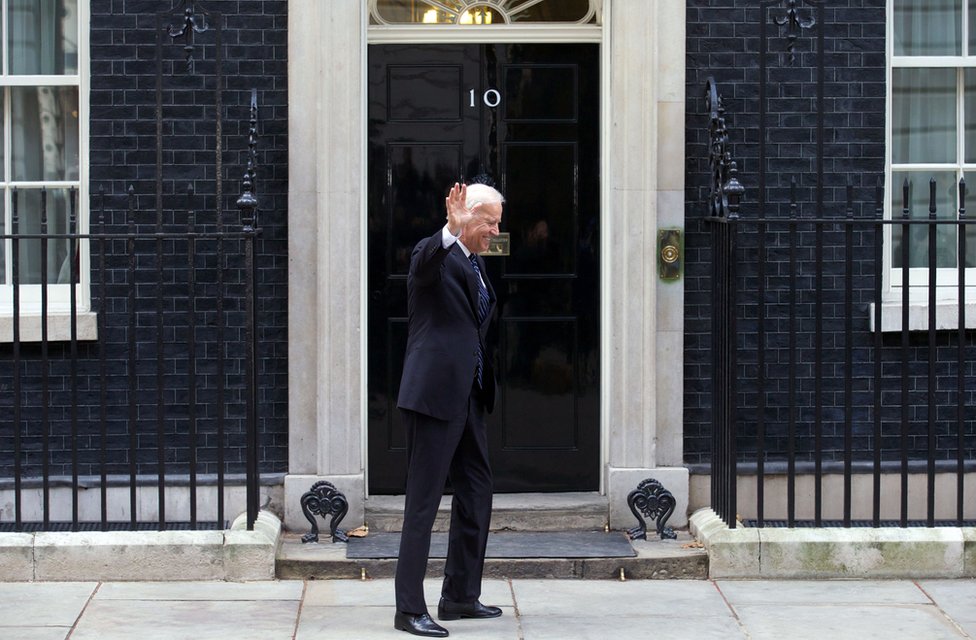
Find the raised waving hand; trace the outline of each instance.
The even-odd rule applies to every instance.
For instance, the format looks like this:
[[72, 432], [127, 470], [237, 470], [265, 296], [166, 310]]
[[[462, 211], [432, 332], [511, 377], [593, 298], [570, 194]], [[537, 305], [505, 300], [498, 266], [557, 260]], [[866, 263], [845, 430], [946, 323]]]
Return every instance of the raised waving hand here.
[[446, 205], [448, 230], [455, 236], [460, 236], [463, 231], [476, 215], [482, 203], [475, 203], [472, 207], [468, 208], [466, 204], [467, 190], [467, 186], [463, 184], [455, 183], [449, 193], [445, 200]]

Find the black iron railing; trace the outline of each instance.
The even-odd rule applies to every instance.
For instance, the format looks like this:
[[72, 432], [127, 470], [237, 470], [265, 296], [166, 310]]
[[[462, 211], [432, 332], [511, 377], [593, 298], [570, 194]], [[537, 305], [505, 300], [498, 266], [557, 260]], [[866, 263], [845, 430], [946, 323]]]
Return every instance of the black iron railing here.
[[[235, 484], [244, 479], [249, 524], [256, 518], [258, 505], [258, 408], [255, 286], [256, 202], [251, 191], [254, 167], [249, 167], [245, 194], [240, 198], [241, 224], [231, 227], [198, 221], [192, 189], [181, 199], [186, 208], [184, 224], [142, 230], [135, 191], [130, 187], [124, 211], [107, 209], [105, 194], [95, 196], [89, 233], [79, 231], [76, 190], [70, 190], [70, 213], [64, 233], [48, 232], [47, 190], [40, 190], [40, 227], [37, 233], [21, 232], [21, 190], [14, 190], [10, 233], [0, 234], [0, 242], [10, 251], [10, 342], [0, 350], [0, 358], [6, 371], [0, 405], [0, 491], [9, 491], [10, 511], [0, 511], [0, 524], [16, 530], [80, 529], [86, 521], [98, 521], [102, 528], [146, 528], [138, 493], [155, 484], [156, 494], [153, 523], [162, 530], [174, 524], [167, 516], [167, 491], [179, 486], [187, 487], [189, 505], [180, 528], [209, 528], [226, 522], [224, 499], [229, 476]], [[23, 300], [22, 253], [29, 247], [39, 260], [39, 306], [28, 306]], [[55, 487], [70, 487], [71, 515], [67, 522], [53, 520]], [[69, 275], [59, 283], [48, 275], [52, 244], [67, 248], [58, 255]], [[79, 336], [79, 317], [92, 313], [97, 314], [97, 336]], [[56, 288], [67, 289], [67, 307], [52, 312], [51, 297]], [[212, 491], [207, 521], [201, 519], [196, 496]], [[83, 494], [98, 491], [98, 508], [79, 509]], [[225, 449], [240, 450], [243, 436], [246, 461], [224, 460]], [[81, 306], [78, 293], [86, 281], [91, 294], [91, 310]], [[90, 256], [90, 281], [78, 277], [83, 254]], [[61, 319], [69, 326], [65, 335], [51, 335], [49, 328]], [[38, 488], [40, 520], [24, 517], [25, 507], [37, 512]], [[110, 221], [119, 212], [127, 218], [123, 226]], [[119, 500], [118, 488], [128, 490], [128, 501]], [[112, 514], [126, 513], [127, 521], [118, 521]], [[234, 407], [244, 404], [243, 416]], [[25, 336], [28, 325], [35, 335]]]
[[[224, 527], [227, 495], [243, 486], [249, 527], [256, 520], [259, 503], [259, 360], [256, 266], [259, 232], [256, 197], [257, 90], [251, 90], [246, 167], [234, 217], [224, 193], [224, 17], [195, 0], [182, 0], [155, 15], [154, 65], [145, 77], [154, 81], [154, 118], [133, 109], [131, 120], [111, 131], [136, 136], [132, 156], [151, 150], [155, 157], [154, 171], [127, 153], [112, 156], [118, 167], [130, 167], [135, 187], [109, 182], [107, 194], [100, 189], [81, 211], [77, 190], [25, 188], [10, 190], [10, 212], [0, 214], [0, 327], [10, 331], [0, 341], [0, 530], [195, 528]], [[142, 124], [155, 124], [155, 138], [140, 135]], [[69, 328], [56, 334], [49, 329], [60, 323]], [[190, 182], [184, 196], [175, 184]], [[131, 104], [142, 105], [141, 92]]]
[[[711, 152], [712, 188], [709, 217], [712, 241], [712, 424], [711, 497], [714, 510], [733, 528], [740, 510], [755, 514], [757, 526], [771, 524], [770, 512], [788, 526], [857, 526], [962, 524], [976, 517], [967, 503], [965, 475], [976, 470], [976, 370], [976, 332], [967, 329], [966, 301], [974, 301], [973, 286], [966, 281], [967, 232], [976, 221], [966, 217], [966, 182], [958, 182], [958, 210], [938, 218], [935, 181], [930, 182], [928, 216], [913, 217], [908, 181], [902, 185], [900, 216], [885, 220], [881, 182], [877, 186], [873, 218], [854, 218], [853, 186], [847, 185], [845, 210], [841, 216], [800, 217], [794, 180], [787, 218], [739, 215], [743, 190], [728, 150], [728, 136], [721, 101], [711, 80], [705, 92], [711, 114]], [[951, 269], [952, 283], [939, 282], [939, 234], [955, 239], [941, 247], [954, 249], [959, 268]], [[755, 504], [741, 505], [738, 499], [739, 480], [755, 475]], [[773, 498], [765, 496], [768, 478], [785, 475], [785, 489]], [[839, 495], [826, 495], [825, 476], [836, 474], [842, 479]], [[885, 280], [883, 266], [888, 259], [902, 283], [893, 289]], [[870, 478], [869, 498], [855, 496], [855, 480]], [[940, 318], [936, 312], [948, 293], [954, 318]], [[922, 472], [925, 493], [910, 491], [910, 476]], [[896, 495], [898, 508], [893, 516], [883, 511], [882, 502]], [[937, 516], [937, 506], [954, 504], [953, 517]], [[812, 479], [813, 493], [797, 489], [799, 478]], [[922, 320], [910, 316], [912, 305], [927, 310]], [[939, 474], [955, 477], [950, 487], [936, 480]], [[914, 517], [917, 503], [924, 503], [924, 517]], [[925, 282], [911, 280], [921, 270]], [[898, 483], [882, 482], [893, 474]]]

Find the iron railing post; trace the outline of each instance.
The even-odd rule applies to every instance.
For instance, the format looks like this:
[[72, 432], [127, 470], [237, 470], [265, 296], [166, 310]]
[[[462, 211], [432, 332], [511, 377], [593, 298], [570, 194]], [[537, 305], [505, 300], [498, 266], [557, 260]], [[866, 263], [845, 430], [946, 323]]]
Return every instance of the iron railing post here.
[[73, 186], [69, 191], [68, 251], [67, 258], [69, 264], [70, 310], [70, 399], [72, 409], [70, 413], [72, 516], [72, 531], [79, 531], [79, 448], [78, 401], [78, 361], [79, 357], [78, 344], [77, 288], [76, 283], [78, 265], [76, 265], [76, 250], [79, 246], [77, 222], [76, 201], [77, 191]]
[[20, 253], [18, 191], [12, 188], [12, 236], [11, 253], [12, 261], [11, 270], [13, 315], [12, 320], [13, 360], [13, 387], [14, 403], [13, 410], [15, 521], [16, 528], [19, 532], [22, 526], [23, 510], [22, 478], [23, 470], [21, 459], [22, 453], [22, 405], [23, 401], [21, 387], [21, 348], [20, 269]]
[[257, 90], [252, 88], [250, 110], [250, 121], [247, 166], [242, 182], [242, 193], [236, 203], [240, 213], [245, 245], [246, 313], [246, 377], [247, 381], [246, 398], [246, 437], [247, 529], [252, 529], [258, 516], [259, 502], [258, 425], [257, 396], [258, 392], [257, 365], [258, 348], [257, 337], [257, 299], [256, 295], [257, 275], [255, 258], [256, 240], [260, 232], [257, 218], [258, 202], [254, 194], [257, 134]]
[[130, 529], [136, 530], [138, 521], [137, 471], [138, 447], [138, 383], [137, 360], [137, 285], [137, 267], [135, 214], [136, 200], [134, 186], [130, 184], [127, 191], [127, 202], [126, 217], [127, 233], [126, 242], [128, 259], [127, 280], [127, 304], [128, 322], [127, 341], [128, 423], [129, 489]]
[[42, 188], [40, 194], [41, 237], [40, 242], [40, 280], [41, 302], [40, 326], [41, 342], [41, 406], [43, 497], [43, 522], [46, 530], [50, 529], [51, 517], [51, 495], [50, 467], [51, 461], [50, 382], [49, 335], [49, 292], [48, 283], [49, 277], [48, 260], [49, 254], [47, 196], [47, 190]]
[[788, 303], [788, 412], [787, 455], [787, 516], [788, 524], [791, 528], [795, 522], [796, 478], [797, 389], [797, 226], [798, 206], [796, 194], [796, 180], [794, 175], [791, 179], [790, 190], [790, 211], [788, 227], [788, 280], [789, 284]]
[[[935, 488], [936, 408], [936, 356], [937, 344], [936, 327], [937, 245], [937, 226], [935, 222], [937, 216], [936, 195], [936, 180], [932, 178], [929, 183], [928, 265], [928, 324], [927, 328], [928, 346], [927, 421], [927, 481], [926, 502], [927, 526], [935, 527]], [[964, 300], [959, 300], [960, 304], [964, 304]]]
[[959, 179], [958, 194], [959, 207], [958, 218], [961, 223], [957, 225], [958, 257], [958, 315], [957, 338], [958, 343], [957, 360], [957, 467], [956, 473], [957, 495], [957, 525], [962, 526], [964, 521], [965, 463], [965, 388], [966, 314], [966, 270], [967, 249], [966, 200], [966, 186], [965, 179]]
[[844, 462], [843, 516], [845, 527], [850, 527], [852, 515], [854, 421], [853, 394], [853, 362], [854, 346], [853, 342], [854, 328], [854, 236], [853, 185], [849, 180], [846, 187], [846, 213], [844, 231], [845, 239], [844, 316], [844, 346], [845, 355], [844, 388]]
[[874, 433], [873, 470], [872, 484], [873, 490], [872, 510], [873, 526], [880, 527], [881, 501], [881, 478], [883, 423], [882, 414], [883, 398], [882, 389], [883, 369], [882, 364], [884, 352], [883, 343], [883, 289], [884, 285], [882, 271], [884, 263], [884, 197], [883, 180], [879, 178], [875, 189], [874, 250], [875, 277], [874, 284], [874, 385]]
[[100, 481], [100, 507], [101, 527], [103, 531], [108, 531], [108, 490], [107, 486], [108, 442], [107, 415], [108, 393], [107, 384], [106, 343], [106, 317], [108, 312], [106, 280], [106, 242], [105, 211], [105, 193], [104, 186], [99, 186], [99, 204], [98, 227], [100, 233], [98, 254], [99, 258], [99, 311], [97, 315], [98, 334], [101, 338], [98, 345], [99, 391], [99, 434], [100, 438], [99, 453]]
[[909, 324], [910, 256], [911, 226], [908, 222], [910, 218], [910, 185], [907, 178], [903, 185], [902, 194], [903, 204], [902, 213], [901, 236], [902, 240], [901, 255], [902, 290], [901, 305], [901, 356], [903, 365], [901, 371], [901, 421], [900, 444], [901, 449], [900, 506], [900, 526], [907, 527], [909, 502], [908, 489], [909, 414], [910, 410], [909, 395], [909, 374], [908, 367], [904, 365], [909, 361], [910, 355]]
[[727, 228], [727, 246], [725, 250], [727, 258], [724, 303], [726, 314], [725, 334], [723, 338], [725, 349], [724, 359], [725, 363], [726, 393], [724, 424], [726, 443], [725, 483], [727, 487], [726, 503], [727, 507], [726, 521], [730, 528], [735, 528], [737, 523], [737, 448], [736, 444], [737, 428], [737, 323], [736, 319], [737, 307], [737, 275], [736, 260], [738, 240], [738, 196], [734, 205], [730, 200], [730, 211]]
[[713, 225], [712, 354], [713, 379], [712, 400], [713, 432], [712, 436], [711, 487], [713, 508], [730, 528], [735, 528], [737, 507], [736, 398], [737, 359], [736, 288], [737, 222], [744, 189], [737, 178], [737, 167], [728, 149], [728, 138], [722, 101], [713, 78], [708, 78], [705, 95], [710, 114], [710, 142], [709, 155], [711, 174], [710, 215]]

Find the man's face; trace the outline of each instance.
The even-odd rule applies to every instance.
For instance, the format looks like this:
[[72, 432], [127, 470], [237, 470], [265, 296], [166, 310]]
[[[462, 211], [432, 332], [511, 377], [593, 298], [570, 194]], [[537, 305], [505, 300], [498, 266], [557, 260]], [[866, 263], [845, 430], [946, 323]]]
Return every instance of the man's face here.
[[475, 217], [466, 227], [463, 232], [462, 240], [467, 248], [474, 253], [482, 253], [488, 250], [492, 238], [499, 234], [499, 226], [501, 221], [503, 204], [499, 203], [484, 203], [479, 207]]

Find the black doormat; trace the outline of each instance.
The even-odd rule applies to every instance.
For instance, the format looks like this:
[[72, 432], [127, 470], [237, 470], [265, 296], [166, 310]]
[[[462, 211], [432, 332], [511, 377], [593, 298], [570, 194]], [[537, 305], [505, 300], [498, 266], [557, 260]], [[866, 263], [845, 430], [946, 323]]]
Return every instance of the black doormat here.
[[[489, 534], [486, 557], [491, 558], [581, 558], [634, 557], [636, 553], [626, 535], [621, 532], [494, 532]], [[365, 538], [350, 538], [347, 548], [347, 559], [368, 559], [397, 558], [401, 533], [384, 533], [370, 533]], [[433, 533], [431, 540], [430, 558], [446, 558], [448, 542], [448, 533]]]

